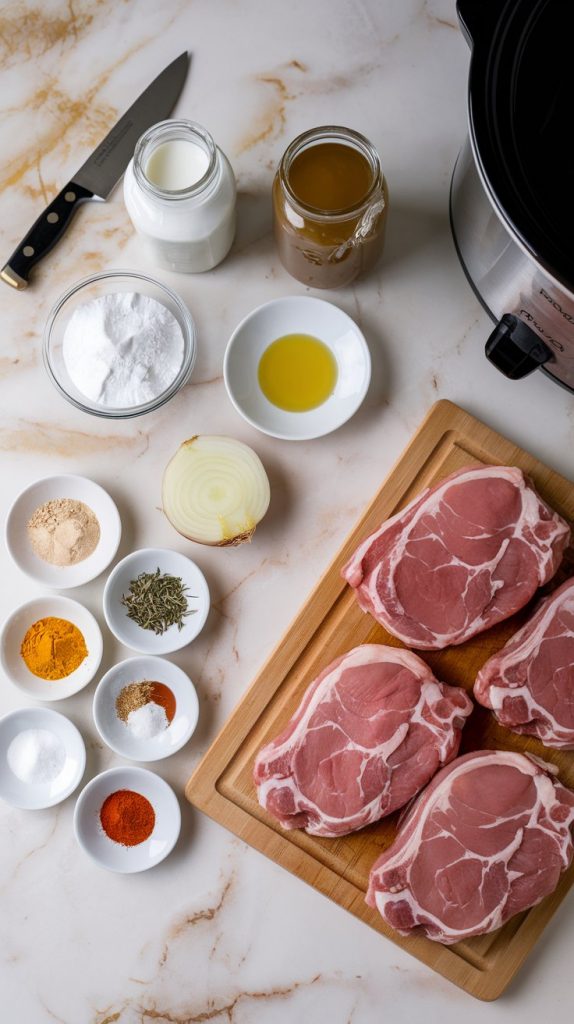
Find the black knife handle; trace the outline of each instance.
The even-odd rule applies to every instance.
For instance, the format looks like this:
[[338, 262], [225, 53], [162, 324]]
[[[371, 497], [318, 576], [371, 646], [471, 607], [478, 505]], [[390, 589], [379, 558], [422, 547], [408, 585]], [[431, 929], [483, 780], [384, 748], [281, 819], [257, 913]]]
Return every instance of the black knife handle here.
[[0, 278], [13, 287], [20, 289], [27, 287], [31, 270], [52, 248], [67, 228], [76, 210], [81, 203], [94, 197], [91, 191], [71, 181], [60, 192], [36, 221], [28, 233], [0, 272]]

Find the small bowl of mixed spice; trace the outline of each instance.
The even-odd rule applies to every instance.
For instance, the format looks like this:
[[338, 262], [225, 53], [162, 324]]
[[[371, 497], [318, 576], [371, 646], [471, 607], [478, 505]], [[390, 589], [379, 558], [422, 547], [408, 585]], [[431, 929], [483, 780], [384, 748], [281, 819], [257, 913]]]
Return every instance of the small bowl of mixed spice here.
[[74, 830], [79, 844], [93, 860], [106, 869], [122, 873], [134, 873], [148, 869], [158, 864], [170, 853], [178, 839], [181, 825], [181, 814], [178, 800], [170, 786], [159, 775], [140, 767], [115, 767], [98, 775], [85, 786], [77, 800], [74, 816]]
[[203, 573], [195, 563], [184, 555], [170, 549], [145, 548], [134, 552], [127, 556], [114, 567], [104, 589], [103, 608], [107, 625], [116, 638], [126, 646], [141, 653], [161, 655], [173, 652], [184, 647], [197, 637], [206, 621], [210, 605], [209, 589]]
[[61, 475], [41, 479], [24, 489], [15, 500], [7, 516], [5, 531], [6, 545], [13, 560], [22, 571], [35, 580], [55, 589], [69, 589], [90, 581], [104, 571], [116, 555], [121, 535], [121, 521], [116, 505], [104, 489], [89, 479], [74, 475]]
[[92, 680], [100, 665], [103, 646], [101, 631], [93, 615], [80, 603], [66, 597], [53, 595], [34, 599], [19, 606], [4, 623], [0, 636], [0, 660], [4, 672], [14, 685], [36, 700], [55, 701], [69, 697], [82, 689]]
[[199, 715], [199, 703], [195, 688], [186, 673], [176, 665], [164, 659], [150, 656], [142, 656], [126, 660], [114, 666], [102, 677], [94, 696], [93, 713], [96, 726], [104, 742], [113, 750], [123, 756], [136, 761], [152, 761], [167, 757], [179, 750], [188, 742], [196, 727]]

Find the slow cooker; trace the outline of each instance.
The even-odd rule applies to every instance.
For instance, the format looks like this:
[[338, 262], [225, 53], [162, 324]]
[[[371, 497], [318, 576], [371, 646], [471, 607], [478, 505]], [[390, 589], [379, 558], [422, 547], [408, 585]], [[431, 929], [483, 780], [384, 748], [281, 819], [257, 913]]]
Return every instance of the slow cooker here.
[[509, 379], [520, 379], [539, 367], [558, 383], [574, 391], [574, 148], [572, 137], [574, 6], [569, 0], [458, 0], [456, 13], [471, 49], [468, 92], [469, 135], [456, 161], [451, 184], [450, 209], [452, 231], [460, 261], [475, 292], [496, 325], [486, 344], [486, 355]]

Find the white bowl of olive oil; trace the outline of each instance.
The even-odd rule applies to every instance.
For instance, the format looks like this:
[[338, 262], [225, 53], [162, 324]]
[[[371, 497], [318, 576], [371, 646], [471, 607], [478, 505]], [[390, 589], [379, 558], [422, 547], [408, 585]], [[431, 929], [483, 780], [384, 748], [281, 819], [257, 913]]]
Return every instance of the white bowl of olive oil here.
[[230, 338], [224, 357], [224, 381], [230, 400], [244, 419], [266, 434], [286, 440], [309, 440], [332, 432], [353, 416], [365, 398], [371, 377], [370, 353], [362, 332], [349, 316], [330, 302], [309, 296], [294, 296], [274, 300], [257, 308], [241, 321]]

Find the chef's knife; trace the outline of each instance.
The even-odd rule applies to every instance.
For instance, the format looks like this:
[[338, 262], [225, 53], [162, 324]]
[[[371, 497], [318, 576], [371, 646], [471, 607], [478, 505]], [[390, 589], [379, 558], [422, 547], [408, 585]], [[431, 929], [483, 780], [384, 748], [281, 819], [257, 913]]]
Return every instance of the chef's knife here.
[[161, 72], [132, 105], [38, 219], [0, 272], [0, 277], [8, 284], [17, 289], [27, 288], [30, 271], [37, 262], [44, 257], [62, 235], [69, 224], [75, 211], [81, 203], [91, 199], [106, 200], [125, 170], [133, 154], [137, 139], [151, 126], [169, 116], [179, 96], [187, 74], [189, 62], [188, 53], [184, 52]]

